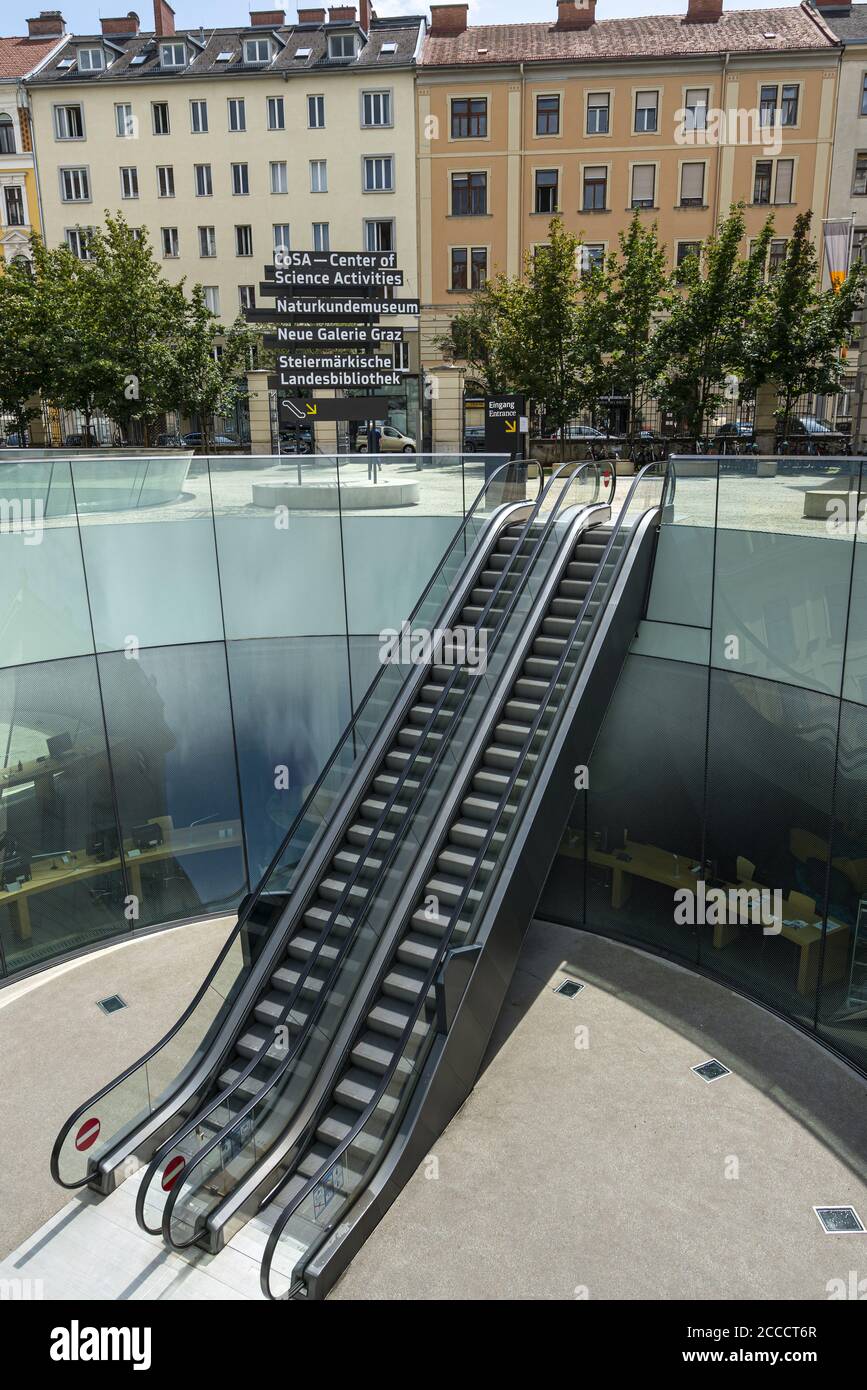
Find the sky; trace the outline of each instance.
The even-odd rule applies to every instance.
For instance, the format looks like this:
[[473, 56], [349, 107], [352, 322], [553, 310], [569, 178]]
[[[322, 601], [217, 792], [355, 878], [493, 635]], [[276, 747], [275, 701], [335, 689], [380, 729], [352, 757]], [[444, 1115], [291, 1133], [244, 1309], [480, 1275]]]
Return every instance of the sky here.
[[[26, 20], [43, 9], [60, 8], [70, 32], [97, 33], [99, 18], [125, 15], [131, 8], [140, 14], [143, 28], [152, 29], [153, 0], [0, 0], [0, 32], [6, 35], [26, 33]], [[235, 0], [174, 0], [177, 28], [229, 26], [245, 22], [251, 8], [267, 8], [267, 1]], [[470, 22], [474, 24], [541, 21], [554, 18], [557, 0], [470, 0]], [[597, 0], [597, 19], [618, 18], [641, 15], [686, 12], [686, 0]], [[429, 13], [427, 5], [413, 0], [373, 0], [373, 8], [380, 17], [402, 14]], [[793, 0], [724, 0], [726, 9], [773, 8]], [[283, 5], [290, 23], [297, 16], [295, 0], [274, 0], [275, 5]]]

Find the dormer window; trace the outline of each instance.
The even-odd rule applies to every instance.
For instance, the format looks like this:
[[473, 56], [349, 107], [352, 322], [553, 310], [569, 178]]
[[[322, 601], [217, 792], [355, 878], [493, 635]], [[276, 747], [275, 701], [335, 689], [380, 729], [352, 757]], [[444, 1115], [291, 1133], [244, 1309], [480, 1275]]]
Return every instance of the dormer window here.
[[95, 48], [81, 48], [77, 49], [78, 68], [80, 72], [97, 72], [105, 69], [105, 56], [102, 47]]
[[329, 36], [329, 58], [341, 60], [354, 59], [356, 51], [356, 44], [355, 35], [351, 33], [337, 34]]
[[161, 43], [160, 50], [160, 67], [170, 69], [180, 69], [186, 65], [186, 45], [181, 42]]
[[270, 40], [266, 38], [255, 38], [244, 40], [244, 62], [249, 65], [257, 65], [266, 64], [271, 61], [272, 53]]

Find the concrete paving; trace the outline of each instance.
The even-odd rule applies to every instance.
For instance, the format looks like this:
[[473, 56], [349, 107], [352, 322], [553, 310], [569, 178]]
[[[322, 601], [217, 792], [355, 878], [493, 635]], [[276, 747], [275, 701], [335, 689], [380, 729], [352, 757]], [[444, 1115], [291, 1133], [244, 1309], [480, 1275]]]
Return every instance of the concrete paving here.
[[[812, 1209], [817, 1204], [853, 1204], [867, 1224], [865, 1084], [806, 1036], [717, 984], [615, 942], [540, 923], [531, 928], [482, 1076], [469, 1099], [416, 1173], [332, 1293], [336, 1299], [825, 1299], [828, 1281], [867, 1265], [867, 1236], [825, 1236]], [[714, 1055], [734, 1073], [708, 1085], [689, 1069]], [[573, 1001], [553, 993], [553, 984], [573, 977], [588, 986]]]

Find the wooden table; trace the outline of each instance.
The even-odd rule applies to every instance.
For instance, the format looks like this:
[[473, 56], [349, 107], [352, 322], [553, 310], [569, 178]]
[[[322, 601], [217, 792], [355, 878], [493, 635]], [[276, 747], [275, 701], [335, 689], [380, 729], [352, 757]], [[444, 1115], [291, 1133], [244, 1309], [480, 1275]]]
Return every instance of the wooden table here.
[[[174, 829], [169, 817], [156, 817], [149, 823], [161, 825], [165, 839], [162, 845], [137, 852], [132, 839], [124, 840], [123, 856], [126, 867], [129, 892], [141, 901], [142, 897], [141, 870], [143, 866], [173, 858], [241, 844], [241, 821], [215, 822], [187, 829]], [[116, 871], [122, 867], [120, 854], [102, 861], [78, 851], [67, 864], [58, 859], [54, 868], [50, 861], [42, 861], [33, 870], [32, 878], [16, 889], [0, 890], [0, 907], [9, 906], [14, 929], [20, 941], [25, 942], [31, 940], [32, 930], [28, 899], [34, 895]]]
[[[619, 910], [628, 902], [633, 877], [648, 879], [676, 890], [683, 888], [695, 893], [698, 876], [690, 871], [697, 861], [689, 856], [676, 855], [660, 848], [627, 840], [625, 849], [605, 852], [590, 848], [589, 862], [609, 868], [612, 874], [612, 907]], [[818, 982], [822, 935], [822, 918], [815, 913], [801, 928], [783, 924], [779, 933], [799, 947], [798, 992], [805, 995], [815, 989]], [[849, 928], [844, 924], [837, 924], [827, 934], [822, 979], [829, 984], [844, 977], [848, 955]], [[742, 927], [756, 925], [748, 920], [713, 924], [713, 947], [722, 950], [739, 937]], [[583, 844], [578, 841], [563, 842], [559, 853], [583, 860]], [[764, 885], [748, 881], [738, 884], [718, 884], [726, 890], [751, 889], [762, 891]], [[803, 912], [791, 907], [787, 899], [782, 900], [783, 919], [803, 918]]]

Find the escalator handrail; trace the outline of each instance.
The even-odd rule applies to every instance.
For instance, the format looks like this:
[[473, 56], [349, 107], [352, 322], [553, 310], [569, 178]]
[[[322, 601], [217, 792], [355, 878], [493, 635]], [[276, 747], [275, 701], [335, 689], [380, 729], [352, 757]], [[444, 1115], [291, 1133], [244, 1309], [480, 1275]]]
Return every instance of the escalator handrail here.
[[[170, 1193], [163, 1210], [162, 1229], [165, 1240], [175, 1249], [185, 1248], [198, 1238], [198, 1227], [189, 1241], [177, 1242], [171, 1237], [171, 1223], [174, 1207], [190, 1175], [263, 1100], [283, 1078], [325, 1008], [332, 987], [367, 918], [368, 907], [375, 899], [377, 886], [383, 881], [403, 843], [402, 831], [409, 830], [413, 810], [417, 809], [449, 745], [445, 737], [431, 758], [403, 818], [401, 833], [396, 832], [383, 858], [365, 904], [345, 938], [318, 995], [316, 1003], [288, 1053], [259, 1092], [248, 1100], [200, 1150]], [[463, 667], [456, 665], [423, 728], [408, 760], [371, 831], [362, 854], [321, 930], [314, 948], [273, 1027], [284, 1025], [301, 997], [302, 986], [316, 964], [333, 927], [363, 871], [368, 856], [376, 852], [376, 842], [413, 769]], [[498, 596], [545, 501], [564, 472], [571, 470], [541, 535], [536, 541], [525, 567], [492, 636], [496, 642], [515, 609], [532, 572], [533, 563], [551, 533], [570, 488], [586, 472], [595, 472], [597, 497], [601, 475], [598, 463], [592, 459], [575, 468], [574, 461], [561, 465], [548, 482], [527, 519], [504, 568], [475, 626], [479, 631]], [[161, 1162], [206, 1116], [222, 1105], [274, 1045], [268, 1036], [229, 1087], [189, 1121], [184, 1129], [170, 1138], [153, 1157], [139, 1191], [136, 1207], [142, 1221], [147, 1190]], [[472, 696], [473, 688], [471, 680], [452, 714], [451, 725], [453, 729]]]
[[[499, 800], [498, 810], [491, 819], [483, 841], [476, 851], [471, 871], [456, 903], [450, 909], [450, 925], [420, 988], [417, 1000], [396, 1043], [392, 1063], [382, 1077], [374, 1093], [354, 1122], [348, 1134], [283, 1209], [269, 1234], [260, 1270], [260, 1283], [263, 1294], [270, 1299], [270, 1272], [273, 1255], [283, 1231], [295, 1213], [331, 1169], [340, 1162], [380, 1103], [403, 1056], [421, 1012], [427, 1005], [428, 995], [447, 957], [456, 925], [466, 905], [525, 761], [543, 717], [557, 688], [557, 683], [575, 641], [638, 486], [651, 471], [658, 473], [658, 464], [654, 461], [641, 469], [634, 479], [597, 567], [592, 583], [582, 602], [550, 682], [545, 700], [538, 711]], [[286, 1299], [303, 1286], [303, 1272], [331, 1231], [323, 1231], [321, 1241], [305, 1253], [301, 1271], [286, 1294]], [[582, 664], [579, 659], [554, 716], [562, 717], [568, 704], [569, 694]], [[357, 1199], [373, 1172], [372, 1168], [341, 1210], [341, 1220]], [[600, 608], [582, 649], [585, 654], [589, 649], [591, 636], [602, 617]], [[355, 1040], [348, 1041], [341, 1064], [345, 1064]], [[387, 1145], [384, 1141], [377, 1161], [384, 1157]], [[667, 467], [663, 476], [663, 498], [668, 472]]]
[[[71, 1190], [89, 1184], [113, 1148], [109, 1147], [100, 1154], [96, 1168], [74, 1182], [64, 1181], [59, 1174], [60, 1154], [72, 1129], [103, 1097], [121, 1086], [165, 1047], [193, 1014], [208, 991], [260, 899], [274, 871], [313, 803], [342, 749], [355, 730], [385, 671], [384, 666], [368, 688], [358, 708], [343, 731], [309, 793], [263, 874], [254, 892], [248, 895], [234, 927], [201, 985], [174, 1024], [153, 1046], [75, 1109], [61, 1127], [52, 1147], [49, 1166], [52, 1178], [59, 1185]], [[455, 548], [464, 541], [469, 524], [495, 481], [504, 482], [507, 471], [515, 466], [515, 460], [499, 466], [485, 482], [469, 511], [447, 547], [412, 611], [409, 621], [418, 613]], [[543, 491], [544, 479], [541, 465], [539, 469], [539, 496]]]

